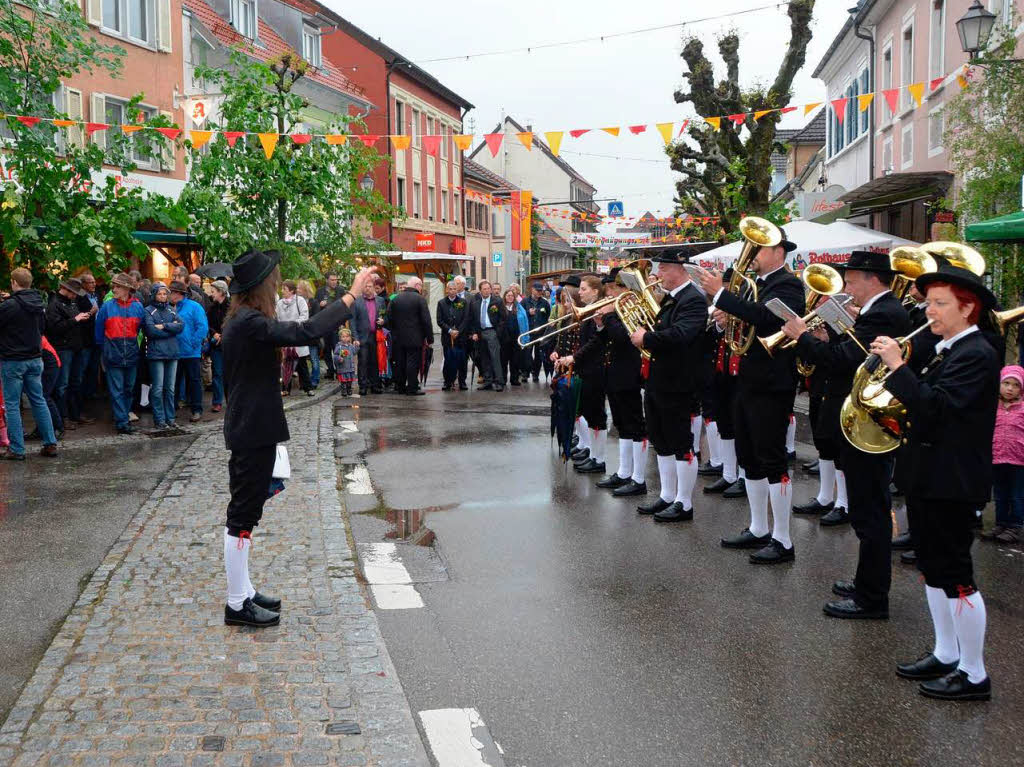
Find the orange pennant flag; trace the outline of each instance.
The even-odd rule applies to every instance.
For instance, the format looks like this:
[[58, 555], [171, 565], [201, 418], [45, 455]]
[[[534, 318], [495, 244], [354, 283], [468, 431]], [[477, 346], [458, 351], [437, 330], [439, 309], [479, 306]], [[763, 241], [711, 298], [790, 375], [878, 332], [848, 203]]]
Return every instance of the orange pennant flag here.
[[411, 135], [395, 135], [390, 137], [393, 145], [396, 150], [408, 150], [411, 144]]
[[767, 114], [775, 110], [767, 109], [769, 110], [758, 110], [754, 112], [754, 120], [757, 121]]
[[213, 135], [213, 131], [205, 130], [191, 130], [189, 136], [193, 149], [198, 150], [210, 140]]
[[338, 146], [346, 143], [347, 139], [347, 135], [343, 134], [326, 134], [324, 137], [328, 145]]
[[142, 129], [145, 126], [137, 125], [122, 125], [121, 128], [124, 133], [129, 134], [136, 132]]
[[72, 120], [58, 119], [54, 119], [53, 122], [54, 125], [60, 127], [70, 127], [75, 125], [76, 121]]
[[527, 149], [528, 151], [532, 149], [533, 133], [531, 132], [528, 131], [524, 132], [518, 132], [516, 136]]
[[271, 159], [279, 139], [279, 133], [259, 133], [258, 136], [260, 142], [264, 150], [267, 160]]
[[555, 156], [559, 156], [560, 146], [564, 133], [563, 131], [552, 131], [544, 134], [551, 151]]
[[925, 84], [921, 82], [919, 83], [915, 83], [907, 86], [909, 92], [914, 99], [917, 106], [921, 106]]
[[457, 134], [453, 136], [453, 140], [457, 148], [461, 151], [468, 151], [472, 144], [473, 138], [473, 134]]
[[874, 97], [874, 93], [866, 93], [868, 94], [858, 95], [858, 106], [860, 112], [865, 112], [868, 108], [872, 102]]
[[968, 65], [964, 65], [961, 71], [957, 76], [957, 81], [961, 89], [965, 89], [968, 85], [968, 80], [967, 78], [969, 71]]
[[667, 146], [672, 141], [672, 134], [674, 123], [669, 122], [667, 123], [657, 123], [656, 127]]
[[720, 129], [721, 117], [707, 117], [703, 119], [716, 131]]
[[605, 127], [600, 129], [613, 136], [618, 136], [620, 132], [620, 127]]
[[804, 110], [804, 116], [806, 116], [816, 109], [821, 106], [822, 102], [817, 102], [805, 105]]

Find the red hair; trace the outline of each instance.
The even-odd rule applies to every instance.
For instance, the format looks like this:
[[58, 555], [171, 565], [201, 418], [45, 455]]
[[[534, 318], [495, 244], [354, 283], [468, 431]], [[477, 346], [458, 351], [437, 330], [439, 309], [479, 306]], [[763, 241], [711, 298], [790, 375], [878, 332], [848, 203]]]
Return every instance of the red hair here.
[[952, 294], [956, 299], [960, 308], [968, 304], [972, 304], [972, 308], [967, 318], [967, 322], [972, 325], [977, 323], [980, 316], [982, 305], [981, 300], [977, 295], [967, 288], [962, 286], [943, 281], [936, 281], [931, 283], [927, 287], [928, 291], [936, 287], [945, 287], [949, 288]]

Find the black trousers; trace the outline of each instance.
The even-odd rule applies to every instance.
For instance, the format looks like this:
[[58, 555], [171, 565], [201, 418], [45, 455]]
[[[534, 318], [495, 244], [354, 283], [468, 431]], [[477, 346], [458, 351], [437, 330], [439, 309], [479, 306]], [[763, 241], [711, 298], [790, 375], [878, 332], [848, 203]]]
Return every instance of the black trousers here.
[[643, 403], [640, 389], [621, 391], [607, 391], [607, 397], [612, 416], [612, 421], [620, 439], [641, 441], [647, 438], [643, 409]]
[[[310, 391], [312, 388], [309, 366], [309, 357], [298, 357], [295, 361], [295, 371], [298, 373], [300, 389], [304, 392]], [[286, 392], [291, 393], [293, 377], [283, 384]]]
[[395, 391], [402, 393], [415, 392], [419, 387], [418, 379], [423, 351], [422, 346], [412, 347], [396, 347], [393, 350], [392, 370], [395, 387]]
[[232, 451], [229, 460], [229, 481], [230, 499], [227, 509], [226, 525], [229, 535], [237, 537], [241, 531], [251, 532], [261, 519], [264, 505], [267, 499], [276, 455], [276, 445], [272, 445], [252, 449]]
[[690, 412], [694, 399], [693, 393], [675, 392], [658, 392], [648, 389], [644, 397], [645, 420], [651, 445], [658, 456], [673, 456], [678, 460], [689, 460], [692, 449], [692, 435], [690, 419]]
[[845, 447], [851, 447], [842, 433], [840, 425], [840, 416], [844, 397], [832, 396], [825, 396], [822, 400], [817, 413], [817, 419], [813, 425], [813, 431], [814, 443], [818, 451], [819, 458], [836, 462], [837, 469], [844, 470], [843, 459], [846, 454]]
[[605, 404], [605, 383], [603, 377], [598, 375], [581, 376], [581, 387], [579, 409], [580, 415], [586, 419], [588, 427], [593, 430], [606, 430], [608, 425]]
[[813, 442], [820, 455], [820, 449], [818, 443], [818, 438], [815, 433], [817, 425], [823, 398], [821, 395], [810, 395], [808, 403], [808, 418], [811, 428]]
[[906, 498], [912, 539], [917, 557], [917, 567], [921, 572], [927, 585], [943, 589], [947, 597], [952, 598], [972, 593], [976, 590], [971, 553], [971, 546], [974, 540], [973, 526], [977, 504], [970, 502], [921, 498], [910, 495]]
[[736, 391], [733, 407], [737, 460], [750, 480], [768, 479], [770, 484], [780, 483], [788, 469], [785, 439], [795, 397], [795, 390], [784, 392], [764, 392], [743, 388]]
[[529, 364], [524, 367], [524, 372], [530, 372], [534, 378], [538, 378], [542, 367], [544, 366], [546, 357], [543, 344], [538, 344], [524, 349], [524, 356]]
[[851, 524], [859, 540], [859, 556], [854, 582], [856, 589], [854, 600], [865, 609], [883, 608], [888, 606], [888, 596], [891, 584], [891, 545], [892, 533], [891, 500], [889, 489], [893, 460], [891, 455], [872, 455], [859, 450], [845, 440], [840, 449], [843, 465], [849, 479], [847, 486], [849, 504], [848, 511]]
[[378, 366], [376, 332], [370, 332], [367, 340], [361, 343], [358, 352], [358, 379], [360, 393], [365, 393], [369, 388], [380, 389], [381, 384]]
[[715, 375], [713, 383], [714, 408], [714, 416], [718, 429], [721, 439], [735, 440], [734, 412], [733, 414], [736, 383], [736, 377], [723, 374]]
[[510, 381], [519, 382], [521, 350], [514, 339], [502, 340], [500, 346], [500, 351], [502, 371], [499, 377], [504, 384]]

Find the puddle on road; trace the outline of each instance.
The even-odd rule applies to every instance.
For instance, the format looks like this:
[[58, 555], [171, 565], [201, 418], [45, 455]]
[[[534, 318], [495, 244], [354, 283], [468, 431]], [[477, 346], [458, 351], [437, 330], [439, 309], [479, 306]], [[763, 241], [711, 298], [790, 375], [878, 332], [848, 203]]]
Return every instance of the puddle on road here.
[[364, 512], [357, 513], [361, 516], [372, 516], [382, 520], [387, 524], [388, 528], [383, 537], [387, 541], [399, 541], [410, 544], [429, 547], [433, 545], [436, 539], [435, 533], [426, 525], [427, 513], [451, 510], [458, 504], [450, 504], [413, 509], [392, 509], [380, 504], [377, 508]]

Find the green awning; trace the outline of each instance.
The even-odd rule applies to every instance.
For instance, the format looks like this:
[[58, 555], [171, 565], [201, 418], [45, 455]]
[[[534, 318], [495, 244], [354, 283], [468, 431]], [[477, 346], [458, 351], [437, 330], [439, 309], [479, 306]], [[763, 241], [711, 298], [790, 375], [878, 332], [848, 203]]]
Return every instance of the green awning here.
[[995, 242], [1024, 242], [1024, 211], [1017, 212], [968, 225], [965, 236], [968, 241]]
[[188, 233], [164, 231], [136, 230], [131, 233], [135, 238], [148, 243], [191, 245], [198, 246], [196, 238]]

